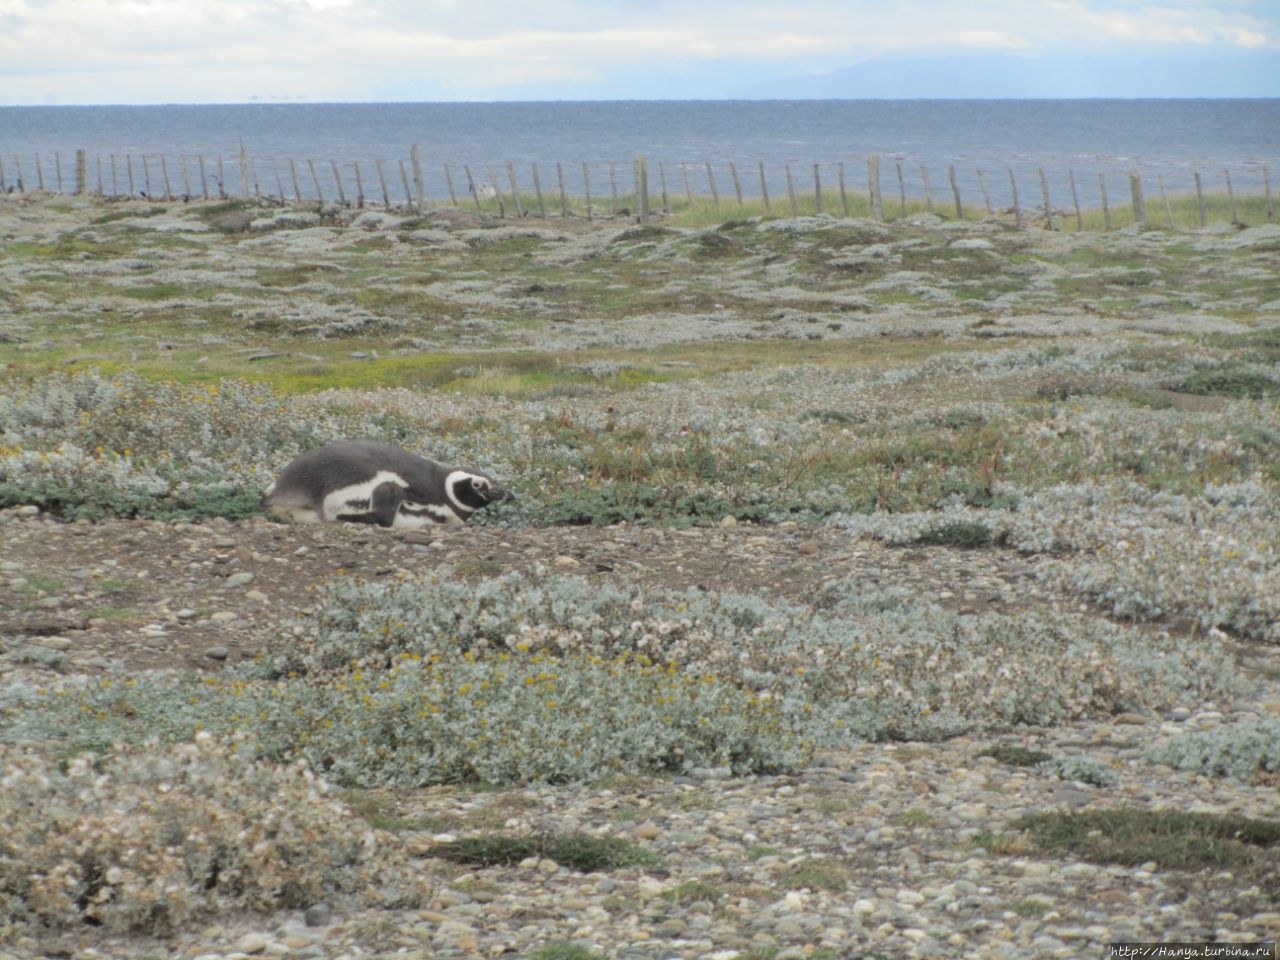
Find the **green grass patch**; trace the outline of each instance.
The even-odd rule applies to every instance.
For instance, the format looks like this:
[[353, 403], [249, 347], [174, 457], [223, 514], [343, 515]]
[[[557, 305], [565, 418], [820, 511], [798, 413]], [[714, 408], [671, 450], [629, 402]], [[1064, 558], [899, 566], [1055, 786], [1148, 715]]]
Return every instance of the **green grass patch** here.
[[1261, 866], [1280, 880], [1280, 862], [1275, 849], [1280, 843], [1280, 822], [1237, 816], [1167, 810], [1157, 811], [1122, 808], [1106, 810], [1042, 813], [1022, 817], [1010, 824], [1013, 829], [1027, 831], [1036, 847], [1044, 854], [1073, 857], [1091, 862], [1133, 865], [1154, 862], [1159, 868], [1187, 870]]
[[639, 866], [658, 866], [662, 859], [654, 852], [623, 839], [572, 833], [568, 834], [545, 834], [533, 836], [501, 834], [463, 838], [438, 844], [431, 848], [431, 855], [454, 862], [481, 867], [514, 865], [533, 857], [551, 860], [568, 869], [583, 873]]
[[529, 960], [604, 960], [604, 955], [582, 946], [569, 943], [551, 943], [535, 949], [529, 955]]
[[1280, 396], [1280, 380], [1257, 370], [1229, 364], [1197, 372], [1177, 383], [1174, 389], [1191, 394], [1247, 399], [1263, 399]]
[[1005, 765], [1020, 767], [1034, 767], [1053, 758], [1052, 754], [1015, 745], [1005, 744], [996, 744], [984, 748], [975, 755], [979, 757], [990, 757]]

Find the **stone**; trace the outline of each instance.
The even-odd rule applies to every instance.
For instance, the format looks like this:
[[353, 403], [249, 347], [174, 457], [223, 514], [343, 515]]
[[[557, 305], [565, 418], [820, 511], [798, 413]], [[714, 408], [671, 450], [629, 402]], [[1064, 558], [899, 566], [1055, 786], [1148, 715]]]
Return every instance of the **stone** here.
[[236, 941], [234, 949], [244, 954], [253, 955], [264, 953], [270, 942], [269, 938], [259, 933], [250, 932], [242, 936]]
[[252, 572], [246, 571], [239, 571], [227, 577], [225, 583], [228, 588], [233, 588], [246, 585], [254, 581], [255, 576]]

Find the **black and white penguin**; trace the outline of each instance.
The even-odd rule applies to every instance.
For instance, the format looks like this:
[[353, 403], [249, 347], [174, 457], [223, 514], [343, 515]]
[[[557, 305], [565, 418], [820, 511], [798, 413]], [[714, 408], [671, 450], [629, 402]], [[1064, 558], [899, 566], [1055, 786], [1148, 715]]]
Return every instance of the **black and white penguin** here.
[[262, 495], [262, 507], [279, 517], [297, 522], [360, 522], [395, 528], [418, 528], [437, 523], [461, 523], [490, 503], [514, 497], [483, 471], [447, 467], [392, 445], [369, 441], [335, 442], [303, 453], [291, 461]]

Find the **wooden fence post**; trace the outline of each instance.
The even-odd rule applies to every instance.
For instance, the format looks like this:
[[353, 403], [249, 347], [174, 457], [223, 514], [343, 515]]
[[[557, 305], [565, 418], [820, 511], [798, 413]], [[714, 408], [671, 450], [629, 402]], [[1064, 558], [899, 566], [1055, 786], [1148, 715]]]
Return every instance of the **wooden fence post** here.
[[180, 160], [183, 183], [184, 199], [191, 200], [192, 194], [187, 161], [189, 160], [186, 154], [181, 154]]
[[1239, 225], [1240, 221], [1238, 216], [1236, 198], [1233, 189], [1229, 169], [1224, 169], [1223, 173], [1230, 204], [1231, 216], [1231, 223], [1234, 225]]
[[[205, 201], [209, 200], [208, 182], [206, 171], [205, 159], [203, 154], [199, 154], [197, 158], [198, 160], [198, 168], [200, 172], [200, 178], [202, 189], [202, 196]], [[114, 157], [112, 166], [113, 186], [114, 190], [114, 177], [115, 173], [114, 166]]]
[[1022, 225], [1021, 210], [1020, 210], [1016, 180], [1011, 167], [1008, 170], [1011, 188], [1013, 208], [1015, 219], [1015, 225], [1017, 229], [1021, 229]]
[[1136, 224], [1146, 225], [1146, 213], [1140, 175], [1135, 171], [1129, 173], [1132, 205]]
[[837, 174], [839, 195], [841, 202], [842, 212], [845, 217], [849, 216], [849, 208], [845, 180], [844, 161], [839, 161], [837, 165]]
[[343, 206], [347, 206], [347, 201], [340, 171], [336, 160], [331, 159], [330, 164], [335, 180], [339, 204]]
[[744, 209], [743, 196], [739, 176], [734, 162], [730, 159], [729, 165], [736, 198], [739, 209]]
[[664, 163], [660, 158], [659, 163], [659, 172], [662, 201], [662, 207], [664, 214], [669, 214], [671, 210], [669, 199], [667, 182], [665, 172], [665, 167]]
[[1039, 167], [1038, 170], [1042, 192], [1046, 221], [1046, 229], [1050, 231], [1054, 230], [1053, 219], [1053, 214], [1048, 183], [1043, 167]]
[[323, 190], [319, 179], [314, 161], [308, 158], [307, 162], [314, 185], [316, 189], [318, 202], [322, 207], [325, 202]]
[[686, 197], [686, 201], [689, 206], [693, 206], [693, 197], [688, 170], [688, 164], [682, 162], [681, 169], [685, 193]]
[[56, 192], [63, 193], [63, 184], [61, 166], [61, 157], [60, 152], [55, 151], [55, 172]]
[[516, 216], [524, 220], [525, 212], [525, 207], [520, 205], [520, 187], [516, 182], [516, 165], [507, 160], [507, 179], [511, 181], [511, 205], [516, 208]]
[[[589, 166], [585, 160], [582, 165], [583, 169], [584, 188], [586, 197], [587, 213], [588, 222], [593, 220], [593, 208], [591, 196]], [[563, 196], [563, 180], [561, 186]]]
[[905, 217], [907, 213], [907, 206], [905, 184], [905, 179], [900, 161], [895, 161], [900, 201], [900, 216]]
[[815, 213], [822, 214], [822, 195], [819, 163], [813, 163], [813, 177], [815, 197]]
[[988, 217], [993, 216], [994, 211], [983, 171], [979, 167], [976, 171], [977, 177], [983, 197], [985, 210]]
[[75, 156], [75, 182], [76, 180], [75, 192], [78, 196], [87, 193], [87, 152], [83, 149], [77, 149]]
[[791, 171], [789, 163], [784, 164], [788, 194], [793, 218], [798, 215], [798, 208]]
[[363, 178], [360, 169], [359, 161], [357, 159], [354, 163], [354, 172], [357, 190], [356, 206], [361, 209], [365, 206], [365, 200], [363, 182]]
[[1175, 227], [1174, 216], [1166, 190], [1163, 178], [1163, 173], [1158, 173], [1158, 183], [1163, 204], [1166, 210], [1168, 224], [1171, 229]]
[[[111, 194], [114, 198], [119, 195], [119, 191], [117, 175], [117, 159], [115, 154], [110, 154], [110, 162], [112, 189]], [[19, 169], [19, 190], [21, 190], [21, 174]]]
[[421, 213], [424, 203], [425, 185], [419, 147], [415, 144], [411, 146], [410, 157], [413, 171], [414, 189], [414, 200], [416, 204], [416, 212]]
[[953, 195], [957, 220], [963, 220], [964, 218], [962, 203], [954, 163], [949, 166], [949, 180]]
[[161, 153], [161, 168], [164, 185], [164, 198], [167, 201], [172, 199], [172, 190], [168, 173], [166, 156]]
[[[562, 217], [568, 218], [569, 211], [564, 179], [562, 165], [558, 160], [556, 166], [561, 205]], [[590, 209], [588, 205], [588, 213], [590, 213]]]
[[708, 182], [713, 200], [713, 206], [718, 207], [719, 203], [719, 195], [713, 172], [712, 166], [708, 161], [705, 166]]
[[872, 154], [868, 158], [868, 168], [869, 190], [873, 216], [878, 220], [885, 220], [880, 180], [880, 156]]
[[404, 159], [398, 158], [397, 163], [401, 181], [402, 188], [405, 198], [406, 209], [417, 211], [413, 192], [410, 185], [410, 179]]
[[639, 209], [639, 223], [646, 224], [649, 220], [649, 203], [646, 160], [643, 156], [636, 159], [636, 175], [637, 201]]
[[293, 158], [289, 158], [289, 164], [293, 194], [293, 202], [298, 205], [302, 200], [298, 178], [296, 162]]
[[478, 188], [468, 164], [463, 163], [463, 168], [467, 183], [467, 188], [472, 197], [478, 213], [482, 214], [483, 212], [480, 201], [479, 191]]
[[1072, 196], [1077, 225], [1077, 230], [1083, 230], [1083, 219], [1076, 183], [1074, 177], [1074, 173], [1072, 168], [1068, 168], [1068, 172], [1069, 184]]
[[1275, 208], [1272, 195], [1269, 174], [1269, 169], [1267, 165], [1263, 165], [1262, 170], [1265, 197], [1268, 214], [1268, 222], [1274, 223], [1276, 218], [1275, 213]]
[[[104, 186], [102, 164], [102, 159], [100, 155], [95, 155], [96, 180], [97, 188], [97, 194], [100, 198], [104, 193]], [[0, 181], [3, 181], [2, 173], [0, 173]]]
[[493, 190], [498, 205], [500, 218], [506, 219], [505, 206], [499, 179], [492, 166], [487, 164], [486, 170], [489, 180], [489, 184]]
[[375, 166], [379, 181], [383, 200], [384, 209], [391, 209], [391, 203], [384, 168], [384, 163], [382, 159], [376, 159]]
[[277, 162], [273, 159], [271, 163], [272, 167], [272, 171], [277, 187], [277, 195], [282, 206], [287, 202], [287, 197]]
[[249, 176], [247, 152], [242, 138], [240, 141], [239, 160], [239, 164], [241, 180], [241, 190], [242, 198], [247, 200], [249, 197]]
[[1104, 221], [1104, 231], [1109, 232], [1112, 226], [1106, 187], [1105, 175], [1099, 172], [1098, 176], [1101, 204], [1102, 204]]
[[135, 180], [133, 174], [132, 155], [127, 153], [125, 156], [129, 193], [127, 193], [131, 199], [136, 196]]
[[609, 172], [611, 199], [611, 215], [616, 216], [619, 210], [619, 201], [617, 185], [616, 169], [616, 165], [614, 161], [609, 161]]
[[543, 195], [541, 188], [539, 171], [536, 161], [532, 165], [532, 175], [535, 193], [539, 210], [540, 217], [545, 218], [546, 214]]
[[445, 176], [447, 189], [450, 199], [451, 206], [458, 207], [458, 204], [450, 167], [446, 161], [443, 165], [443, 169]]
[[770, 213], [771, 207], [770, 200], [763, 161], [758, 162], [758, 169], [762, 194], [766, 211]]

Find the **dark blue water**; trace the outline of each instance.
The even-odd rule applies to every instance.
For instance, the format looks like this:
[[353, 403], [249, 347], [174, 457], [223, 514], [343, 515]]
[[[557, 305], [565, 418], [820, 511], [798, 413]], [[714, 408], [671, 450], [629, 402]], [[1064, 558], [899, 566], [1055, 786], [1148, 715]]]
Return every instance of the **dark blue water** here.
[[920, 195], [926, 169], [936, 198], [949, 197], [948, 172], [953, 165], [967, 201], [978, 202], [978, 169], [997, 203], [1007, 201], [1011, 170], [1025, 198], [1039, 199], [1041, 168], [1063, 203], [1070, 170], [1087, 202], [1097, 191], [1098, 173], [1117, 180], [1111, 191], [1127, 190], [1126, 174], [1135, 170], [1154, 187], [1160, 179], [1171, 192], [1190, 191], [1197, 170], [1211, 186], [1228, 170], [1237, 190], [1261, 190], [1264, 167], [1280, 168], [1280, 100], [675, 101], [514, 103], [336, 104], [54, 107], [0, 107], [0, 163], [6, 188], [21, 174], [28, 190], [41, 178], [46, 188], [72, 189], [75, 151], [87, 150], [92, 188], [101, 172], [107, 192], [127, 192], [126, 163], [134, 165], [134, 191], [140, 192], [144, 174], [160, 189], [162, 155], [172, 191], [202, 192], [195, 157], [205, 157], [206, 180], [216, 181], [216, 158], [223, 158], [222, 191], [240, 191], [240, 147], [253, 159], [251, 175], [263, 192], [292, 194], [292, 158], [303, 195], [316, 195], [307, 160], [316, 161], [321, 190], [334, 194], [333, 160], [353, 196], [355, 164], [360, 162], [366, 196], [381, 199], [375, 162], [380, 160], [392, 200], [404, 197], [399, 166], [419, 146], [428, 196], [446, 197], [446, 166], [459, 194], [465, 190], [464, 163], [479, 181], [495, 177], [501, 190], [509, 189], [508, 165], [526, 191], [536, 163], [544, 189], [555, 190], [558, 163], [569, 193], [582, 194], [585, 163], [596, 196], [608, 192], [611, 165], [624, 189], [629, 189], [633, 159], [644, 156], [653, 180], [661, 166], [672, 192], [709, 193], [708, 163], [720, 192], [731, 195], [730, 162], [736, 167], [744, 194], [759, 195], [761, 163], [771, 195], [785, 192], [788, 164], [798, 190], [812, 191], [814, 163], [825, 187], [834, 188], [842, 167], [850, 190], [865, 189], [869, 155], [879, 155], [886, 195], [897, 194], [896, 166], [901, 166], [910, 194]]

